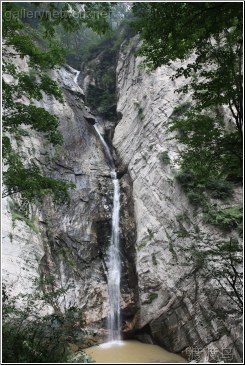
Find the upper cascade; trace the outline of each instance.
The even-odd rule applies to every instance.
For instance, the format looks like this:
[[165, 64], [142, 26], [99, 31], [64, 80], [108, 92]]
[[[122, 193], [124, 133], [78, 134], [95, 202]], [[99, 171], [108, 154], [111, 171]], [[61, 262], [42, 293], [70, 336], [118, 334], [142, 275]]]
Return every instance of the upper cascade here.
[[117, 174], [115, 170], [113, 171], [111, 171], [111, 178], [113, 179], [117, 179]]
[[115, 169], [115, 166], [113, 158], [109, 148], [102, 135], [98, 127], [98, 123], [97, 121], [94, 125], [94, 127], [99, 137], [104, 148], [105, 153], [109, 163], [111, 170], [115, 172], [116, 175]]

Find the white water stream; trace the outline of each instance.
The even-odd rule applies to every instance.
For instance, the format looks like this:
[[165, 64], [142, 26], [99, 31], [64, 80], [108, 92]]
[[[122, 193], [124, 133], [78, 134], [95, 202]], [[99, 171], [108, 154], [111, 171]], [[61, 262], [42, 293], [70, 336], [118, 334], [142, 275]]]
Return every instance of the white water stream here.
[[112, 229], [111, 240], [108, 254], [109, 258], [108, 269], [108, 292], [109, 302], [108, 325], [108, 331], [109, 335], [108, 338], [109, 342], [120, 341], [121, 338], [120, 333], [120, 289], [121, 269], [119, 239], [119, 228], [120, 206], [120, 188], [119, 181], [116, 174], [114, 162], [109, 148], [103, 137], [100, 132], [96, 124], [95, 123], [94, 127], [101, 141], [105, 151], [111, 170], [111, 175], [114, 187], [113, 203], [112, 224]]
[[74, 78], [74, 81], [77, 85], [78, 78], [80, 73], [81, 72], [76, 70], [76, 74]]
[[[103, 146], [111, 171], [111, 176], [114, 188], [112, 220], [112, 229], [111, 240], [108, 255], [109, 259], [108, 268], [108, 292], [109, 302], [108, 325], [108, 343], [86, 349], [85, 352], [92, 357], [95, 362], [100, 363], [148, 363], [185, 363], [187, 361], [177, 355], [170, 353], [159, 347], [154, 345], [144, 344], [137, 341], [121, 341], [120, 329], [121, 325], [120, 320], [120, 291], [121, 269], [120, 250], [119, 229], [120, 207], [120, 186], [111, 152], [98, 127], [98, 123], [95, 123], [94, 128]], [[80, 72], [75, 70], [75, 74], [74, 81], [76, 85]]]
[[[108, 254], [109, 258], [108, 269], [108, 278], [107, 276], [108, 284], [109, 311], [108, 316], [108, 341], [111, 342], [121, 341], [120, 328], [121, 327], [120, 320], [120, 296], [121, 266], [119, 244], [119, 224], [120, 202], [120, 187], [116, 171], [114, 162], [112, 157], [111, 152], [98, 127], [96, 122], [96, 124], [94, 124], [94, 128], [103, 146], [111, 171], [111, 176], [114, 188], [113, 201], [112, 224], [111, 240]], [[77, 84], [78, 77], [81, 71], [74, 70], [75, 72], [74, 82]]]
[[[99, 129], [97, 123], [93, 125], [96, 132], [99, 137], [104, 149], [109, 165], [111, 169], [111, 176], [113, 183], [114, 189], [113, 202], [112, 223], [112, 227], [111, 240], [108, 255], [109, 258], [108, 263], [108, 296], [109, 300], [108, 327], [108, 342], [116, 342], [121, 340], [120, 329], [120, 289], [121, 269], [119, 241], [119, 228], [120, 206], [120, 188], [119, 181], [117, 178], [114, 161], [111, 154], [110, 150]], [[74, 82], [77, 84], [78, 78], [81, 71], [74, 70], [75, 72]]]

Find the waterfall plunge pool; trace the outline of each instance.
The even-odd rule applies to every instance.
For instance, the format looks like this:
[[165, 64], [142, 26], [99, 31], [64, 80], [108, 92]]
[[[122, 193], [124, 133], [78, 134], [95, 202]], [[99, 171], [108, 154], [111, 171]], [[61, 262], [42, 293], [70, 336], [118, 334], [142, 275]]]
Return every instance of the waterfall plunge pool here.
[[134, 340], [128, 340], [126, 341], [118, 341], [105, 343], [98, 346], [91, 347], [84, 350], [86, 354], [92, 358], [96, 363], [188, 363], [185, 359], [178, 355], [171, 353], [156, 345], [142, 343], [138, 341]]

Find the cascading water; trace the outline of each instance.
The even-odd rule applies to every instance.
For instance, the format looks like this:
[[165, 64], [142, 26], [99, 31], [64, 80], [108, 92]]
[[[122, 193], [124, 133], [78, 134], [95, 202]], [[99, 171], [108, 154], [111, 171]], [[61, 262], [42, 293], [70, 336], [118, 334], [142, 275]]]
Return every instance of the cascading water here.
[[[113, 202], [112, 225], [112, 229], [111, 240], [108, 255], [109, 258], [108, 263], [108, 294], [109, 302], [108, 325], [108, 338], [109, 342], [116, 342], [121, 340], [120, 331], [120, 289], [121, 269], [119, 239], [119, 228], [120, 206], [120, 189], [119, 180], [117, 179], [117, 175], [114, 162], [109, 148], [103, 137], [100, 132], [96, 122], [94, 125], [95, 130], [99, 137], [104, 149], [109, 165], [111, 169], [111, 175], [113, 183], [114, 189]], [[77, 84], [78, 77], [80, 73], [79, 71], [73, 70], [76, 71], [74, 81]]]
[[115, 174], [116, 176], [114, 161], [111, 154], [110, 150], [102, 135], [101, 134], [97, 125], [98, 124], [97, 121], [95, 125], [94, 123], [94, 127], [99, 137], [105, 151], [106, 156], [110, 166], [111, 170], [112, 178], [113, 178]]
[[108, 285], [109, 309], [108, 320], [109, 342], [120, 341], [121, 338], [120, 333], [120, 285], [121, 271], [119, 239], [119, 228], [120, 206], [120, 188], [119, 181], [116, 174], [114, 162], [110, 152], [109, 148], [101, 134], [96, 124], [95, 123], [94, 127], [103, 145], [109, 164], [111, 168], [111, 176], [113, 181], [114, 189], [113, 203], [112, 226], [112, 230], [110, 246], [109, 250]]
[[108, 321], [109, 337], [109, 341], [118, 341], [121, 339], [120, 334], [120, 277], [121, 273], [119, 242], [119, 223], [120, 201], [120, 188], [118, 179], [116, 177], [116, 172], [114, 176], [112, 171], [112, 176], [114, 187], [113, 207], [112, 224], [112, 231], [111, 242], [109, 252], [109, 262], [108, 283], [109, 305], [109, 317]]
[[78, 79], [80, 72], [81, 71], [77, 71], [76, 69], [75, 79], [74, 77], [74, 82], [77, 84]]

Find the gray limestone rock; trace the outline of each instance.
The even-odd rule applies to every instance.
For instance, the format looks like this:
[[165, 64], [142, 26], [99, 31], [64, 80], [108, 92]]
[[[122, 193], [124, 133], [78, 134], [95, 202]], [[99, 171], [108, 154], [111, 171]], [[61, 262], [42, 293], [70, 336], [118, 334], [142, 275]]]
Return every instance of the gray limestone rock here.
[[[121, 166], [126, 166], [132, 181], [135, 216], [137, 231], [136, 256], [140, 301], [140, 312], [138, 320], [134, 325], [135, 333], [140, 339], [143, 333], [151, 335], [151, 340], [171, 351], [181, 353], [191, 360], [203, 359], [213, 351], [221, 361], [225, 351], [231, 351], [232, 361], [240, 361], [242, 350], [238, 340], [241, 336], [241, 312], [227, 294], [230, 290], [225, 283], [225, 279], [220, 283], [208, 273], [207, 268], [198, 263], [194, 264], [191, 250], [198, 244], [205, 250], [217, 242], [238, 238], [236, 232], [226, 233], [210, 225], [204, 223], [201, 210], [194, 211], [181, 187], [174, 178], [178, 168], [174, 160], [183, 147], [179, 145], [168, 130], [168, 121], [175, 107], [181, 103], [188, 100], [189, 96], [182, 97], [174, 91], [185, 83], [185, 78], [172, 81], [170, 77], [179, 65], [177, 61], [171, 66], [163, 66], [152, 72], [146, 72], [140, 65], [142, 58], [132, 55], [132, 49], [137, 49], [139, 43], [137, 36], [129, 42], [125, 41], [121, 48], [117, 68], [118, 110], [122, 117], [115, 129], [113, 143]], [[242, 191], [238, 187], [232, 203], [242, 202]], [[159, 158], [162, 152], [168, 153], [169, 163], [165, 163]], [[210, 266], [215, 258], [210, 257]]]
[[[121, 189], [121, 206], [120, 229], [122, 267], [122, 319], [125, 336], [159, 344], [168, 350], [181, 353], [190, 360], [218, 359], [240, 361], [242, 355], [241, 332], [241, 316], [235, 305], [227, 296], [228, 286], [221, 287], [215, 278], [207, 274], [202, 263], [194, 260], [191, 251], [197, 243], [206, 249], [217, 242], [238, 238], [235, 232], [225, 233], [212, 226], [204, 224], [201, 210], [194, 211], [175, 176], [178, 167], [174, 160], [183, 147], [177, 144], [168, 131], [168, 120], [176, 106], [190, 97], [182, 98], [174, 91], [186, 81], [182, 79], [171, 81], [170, 76], [179, 65], [164, 66], [153, 72], [146, 72], [140, 65], [142, 59], [134, 56], [133, 50], [139, 46], [137, 37], [122, 44], [117, 67], [118, 113], [120, 120], [116, 126], [93, 115], [85, 103], [83, 90], [74, 80], [77, 71], [67, 66], [49, 73], [64, 90], [65, 101], [63, 105], [48, 95], [38, 104], [59, 117], [65, 144], [55, 148], [46, 143], [40, 133], [28, 130], [29, 135], [24, 138], [20, 148], [27, 161], [34, 159], [47, 175], [72, 181], [76, 184], [76, 189], [71, 192], [71, 205], [56, 206], [48, 195], [42, 205], [30, 205], [26, 219], [14, 216], [14, 204], [22, 205], [21, 196], [3, 198], [3, 280], [12, 285], [12, 294], [33, 292], [34, 288], [33, 279], [47, 281], [51, 274], [54, 279], [54, 289], [65, 288], [65, 293], [48, 310], [64, 310], [73, 306], [80, 307], [88, 326], [105, 326], [107, 314], [107, 249], [110, 242], [113, 189], [109, 167], [100, 141], [93, 127], [95, 119], [99, 120], [101, 132], [110, 140], [114, 129], [113, 146]], [[86, 89], [93, 79], [84, 72], [79, 83]], [[28, 69], [27, 61], [16, 58], [16, 65], [21, 69]], [[162, 152], [168, 153], [170, 163], [165, 163], [159, 158]], [[241, 190], [237, 189], [233, 203], [241, 202]], [[5, 75], [6, 82], [15, 81]], [[47, 291], [51, 288], [45, 284], [43, 289]], [[212, 256], [209, 265], [215, 265]]]

